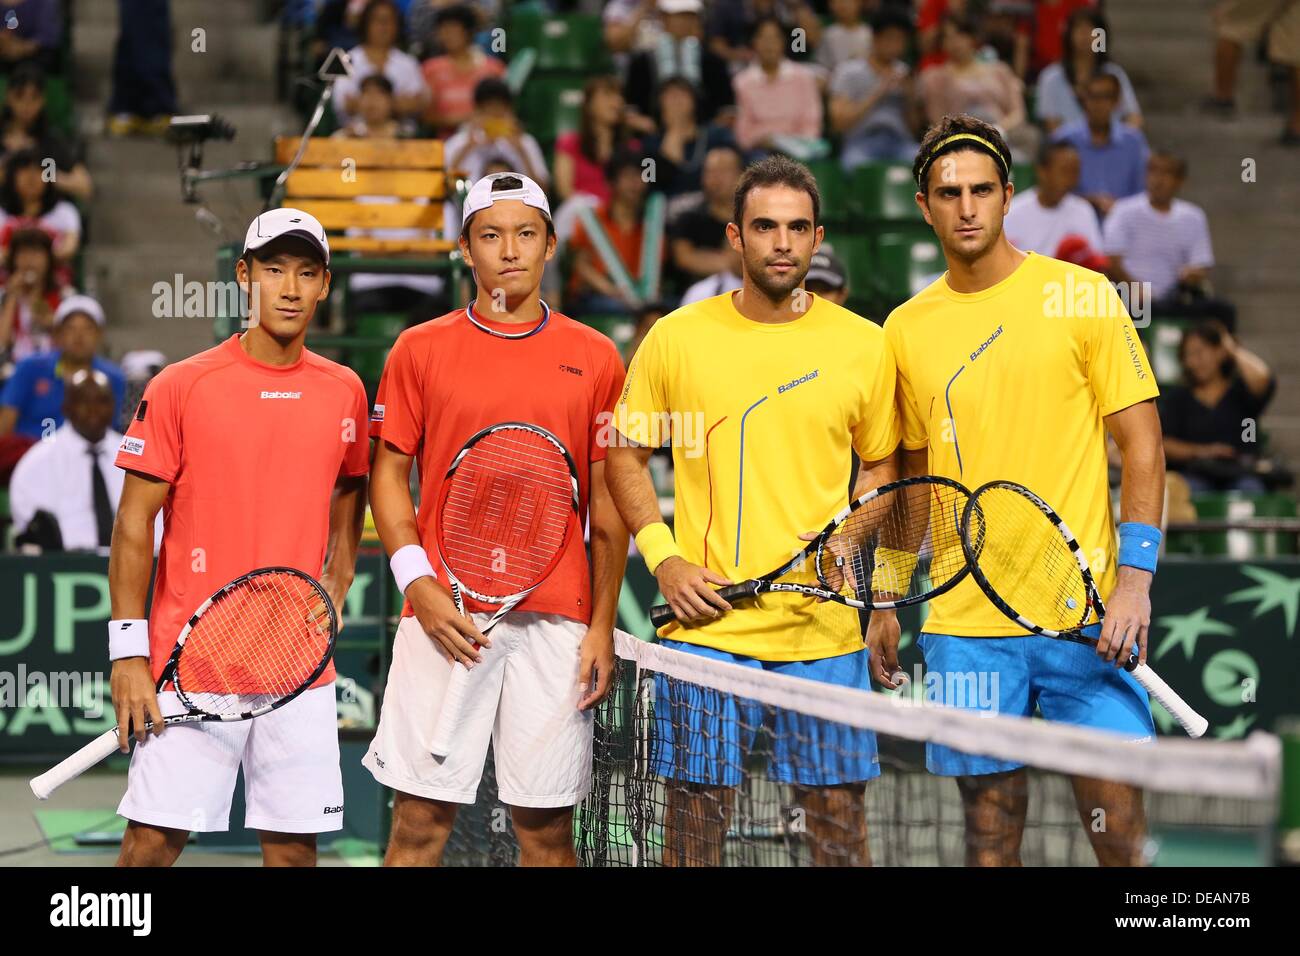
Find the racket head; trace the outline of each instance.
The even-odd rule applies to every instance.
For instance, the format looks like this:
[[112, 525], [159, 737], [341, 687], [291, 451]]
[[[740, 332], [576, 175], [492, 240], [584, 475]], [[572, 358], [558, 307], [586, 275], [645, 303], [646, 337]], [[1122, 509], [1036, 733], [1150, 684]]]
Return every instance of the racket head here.
[[962, 544], [973, 579], [1002, 613], [1031, 632], [1064, 637], [1099, 621], [1105, 612], [1081, 548], [1063, 519], [1040, 497], [1020, 483], [999, 480], [984, 484], [972, 494], [962, 518]]
[[867, 607], [885, 608], [906, 606], [927, 601], [955, 587], [969, 571], [961, 540], [961, 518], [971, 494], [960, 482], [940, 476], [920, 476], [892, 482], [856, 499], [828, 525], [817, 540], [814, 554], [817, 585], [846, 599]]
[[469, 596], [483, 603], [504, 604], [534, 590], [559, 563], [578, 516], [579, 492], [576, 464], [557, 436], [542, 427], [522, 422], [505, 422], [485, 428], [471, 437], [457, 455], [444, 478], [438, 497], [437, 543], [442, 563], [450, 578]]
[[220, 589], [195, 612], [181, 634], [169, 665], [170, 679], [182, 703], [194, 713], [225, 720], [244, 719], [275, 709], [298, 695], [320, 677], [331, 660], [338, 631], [337, 612], [327, 592], [314, 578], [294, 568], [268, 566], [241, 576]]

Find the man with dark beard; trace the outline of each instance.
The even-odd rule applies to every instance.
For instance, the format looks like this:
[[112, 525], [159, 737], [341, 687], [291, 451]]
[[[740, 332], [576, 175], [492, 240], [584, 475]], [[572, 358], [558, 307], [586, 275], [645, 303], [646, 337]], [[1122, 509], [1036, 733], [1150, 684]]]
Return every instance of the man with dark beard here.
[[[818, 186], [806, 167], [777, 155], [746, 169], [737, 187], [727, 237], [743, 264], [743, 288], [682, 307], [654, 324], [633, 359], [613, 423], [621, 434], [609, 451], [606, 472], [612, 497], [678, 620], [660, 629], [661, 644], [716, 660], [870, 690], [868, 661], [857, 611], [793, 594], [772, 594], [735, 615], [713, 588], [764, 573], [789, 557], [801, 534], [820, 527], [846, 504], [852, 450], [863, 459], [857, 493], [892, 480], [898, 434], [894, 401], [894, 366], [880, 328], [802, 287], [823, 236]], [[672, 865], [719, 865], [744, 760], [766, 715], [753, 703], [692, 698], [660, 676], [656, 699], [684, 704], [657, 712], [652, 765], [667, 782], [664, 863]], [[874, 734], [863, 729], [811, 727], [780, 710], [768, 716], [775, 745], [768, 778], [794, 785], [815, 863], [861, 865], [870, 861], [863, 807], [864, 783], [879, 773]], [[652, 452], [671, 437], [675, 471], [675, 531], [664, 523], [647, 465]]]

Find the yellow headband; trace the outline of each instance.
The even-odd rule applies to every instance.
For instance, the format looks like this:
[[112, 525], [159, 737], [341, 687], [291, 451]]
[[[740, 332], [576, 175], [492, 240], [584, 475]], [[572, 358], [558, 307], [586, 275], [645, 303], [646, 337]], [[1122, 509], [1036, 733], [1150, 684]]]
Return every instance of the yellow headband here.
[[956, 141], [967, 140], [972, 141], [984, 147], [996, 158], [1008, 177], [1010, 177], [1010, 171], [1006, 161], [1001, 152], [989, 141], [975, 134], [969, 133], [958, 133], [942, 139], [931, 148], [929, 156], [918, 172], [917, 181], [919, 186], [923, 186], [930, 166], [941, 149]]

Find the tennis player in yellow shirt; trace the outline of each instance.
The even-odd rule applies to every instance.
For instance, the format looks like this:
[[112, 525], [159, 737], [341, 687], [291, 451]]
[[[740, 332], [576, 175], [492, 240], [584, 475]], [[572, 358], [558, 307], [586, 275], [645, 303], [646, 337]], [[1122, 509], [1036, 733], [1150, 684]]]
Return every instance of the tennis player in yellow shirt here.
[[[1136, 652], [1145, 660], [1150, 612], [1149, 589], [1155, 569], [1164, 486], [1164, 465], [1155, 380], [1129, 315], [1116, 292], [1099, 273], [1012, 247], [1001, 227], [1011, 202], [1010, 151], [995, 128], [971, 116], [947, 116], [926, 134], [914, 166], [917, 202], [943, 247], [948, 272], [891, 314], [884, 329], [897, 366], [904, 474], [944, 474], [973, 489], [994, 478], [1021, 482], [1053, 506], [1078, 537], [1108, 609], [1096, 648], [1029, 634], [1002, 615], [969, 578], [931, 604], [920, 641], [928, 670], [945, 676], [935, 687], [968, 687], [948, 674], [975, 674], [997, 693], [944, 704], [1056, 721], [1109, 730], [1139, 741], [1154, 735], [1147, 694], [1119, 665]], [[1018, 865], [1027, 802], [1026, 773], [1019, 764], [930, 745], [926, 753], [930, 772], [956, 777], [965, 807], [968, 865]], [[1146, 825], [1140, 790], [1124, 784], [1075, 777], [1077, 806], [1100, 864], [1129, 865], [1140, 863]], [[893, 687], [888, 665], [896, 654], [897, 624], [891, 613], [877, 613], [873, 638], [881, 639], [878, 680]], [[1121, 520], [1118, 543], [1108, 484], [1106, 432], [1114, 437], [1122, 456]]]
[[[852, 450], [864, 461], [856, 487], [858, 494], [894, 479], [897, 438], [894, 366], [879, 327], [801, 287], [822, 238], [818, 185], [805, 167], [778, 155], [746, 169], [737, 188], [728, 239], [743, 261], [743, 288], [680, 308], [656, 322], [633, 358], [614, 420], [618, 435], [608, 453], [606, 473], [611, 495], [679, 621], [660, 629], [661, 643], [710, 658], [870, 690], [869, 665], [857, 612], [836, 603], [818, 604], [798, 594], [770, 594], [734, 613], [714, 588], [764, 573], [798, 552], [801, 534], [820, 527], [846, 504]], [[655, 772], [669, 780], [667, 819], [685, 820], [685, 827], [666, 828], [665, 864], [718, 865], [744, 758], [763, 719], [759, 706], [731, 700], [724, 707], [701, 691], [678, 707], [661, 709], [656, 724]], [[777, 712], [770, 778], [794, 785], [807, 825], [815, 863], [868, 864], [869, 859], [863, 801], [864, 783], [880, 773], [873, 733], [829, 724], [812, 733], [790, 725], [796, 717]], [[652, 451], [671, 437], [675, 470], [674, 530], [664, 523], [647, 466]], [[659, 700], [669, 700], [669, 689], [661, 679]]]

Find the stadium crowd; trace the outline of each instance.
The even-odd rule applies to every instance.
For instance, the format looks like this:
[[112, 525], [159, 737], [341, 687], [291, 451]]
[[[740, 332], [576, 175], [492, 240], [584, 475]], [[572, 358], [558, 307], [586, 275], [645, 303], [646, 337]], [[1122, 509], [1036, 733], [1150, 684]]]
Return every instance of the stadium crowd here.
[[[1267, 364], [1239, 340], [1237, 310], [1212, 284], [1214, 222], [1179, 193], [1197, 171], [1189, 159], [1147, 139], [1139, 95], [1114, 53], [1131, 52], [1132, 38], [1113, 35], [1099, 0], [477, 0], [284, 0], [280, 14], [305, 40], [297, 66], [312, 75], [335, 47], [348, 50], [353, 75], [336, 82], [331, 116], [317, 134], [362, 138], [440, 138], [448, 170], [470, 183], [491, 171], [522, 171], [549, 191], [560, 245], [544, 287], [550, 304], [614, 336], [628, 358], [654, 320], [677, 306], [739, 287], [739, 263], [725, 236], [736, 184], [747, 164], [777, 151], [809, 164], [822, 188], [828, 238], [808, 284], [876, 322], [938, 275], [942, 257], [910, 199], [910, 164], [926, 128], [946, 114], [965, 112], [995, 124], [1013, 150], [1017, 191], [1005, 227], [1016, 246], [1093, 268], [1144, 300], [1147, 348], [1170, 351], [1161, 404], [1169, 462], [1195, 490], [1271, 490], [1286, 481], [1285, 469], [1264, 467], [1267, 451], [1238, 424], [1263, 414], [1277, 386]], [[0, 119], [0, 488], [36, 442], [71, 432], [93, 452], [124, 428], [144, 383], [167, 360], [157, 352], [110, 360], [112, 318], [79, 288], [93, 185], [68, 105], [66, 21], [58, 0], [12, 0], [0, 6], [20, 27], [0, 32], [0, 70], [6, 75]], [[110, 135], [156, 135], [176, 108], [166, 0], [122, 0], [123, 20], [107, 114]], [[1232, 112], [1242, 52], [1266, 37], [1268, 59], [1300, 88], [1300, 3], [1277, 3], [1271, 20], [1255, 14], [1264, 4], [1227, 2], [1216, 24], [1215, 85], [1201, 108], [1217, 116]], [[438, 275], [355, 275], [348, 324], [364, 313], [402, 313], [410, 324], [442, 314], [464, 295]], [[97, 467], [77, 481], [83, 534], [64, 534], [64, 543], [92, 539], [103, 484]], [[1, 537], [44, 542], [14, 490], [9, 505], [14, 527]], [[1300, 97], [1294, 93], [1281, 142], [1300, 143]], [[449, 199], [436, 238], [456, 238], [459, 212]], [[105, 395], [114, 407], [106, 425], [91, 412]], [[547, 57], [547, 44], [570, 43], [569, 58]]]

